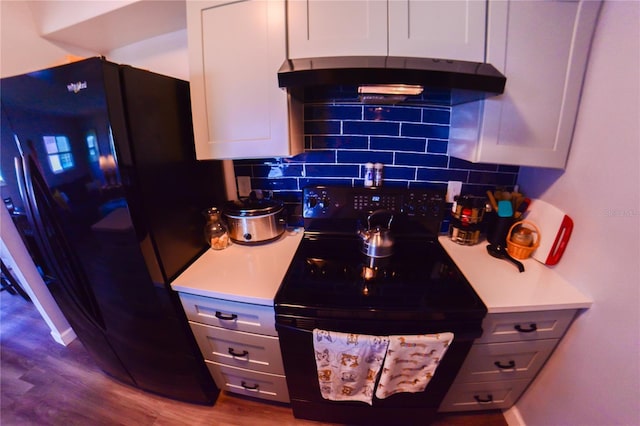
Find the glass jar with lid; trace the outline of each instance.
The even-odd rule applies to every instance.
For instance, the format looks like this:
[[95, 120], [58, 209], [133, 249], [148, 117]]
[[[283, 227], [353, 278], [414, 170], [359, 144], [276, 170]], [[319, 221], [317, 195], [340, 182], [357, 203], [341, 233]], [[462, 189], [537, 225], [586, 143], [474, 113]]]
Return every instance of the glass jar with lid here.
[[205, 240], [210, 247], [215, 250], [221, 250], [226, 248], [229, 244], [229, 236], [227, 227], [223, 221], [220, 210], [215, 207], [211, 207], [204, 212], [204, 214], [207, 219], [204, 229]]

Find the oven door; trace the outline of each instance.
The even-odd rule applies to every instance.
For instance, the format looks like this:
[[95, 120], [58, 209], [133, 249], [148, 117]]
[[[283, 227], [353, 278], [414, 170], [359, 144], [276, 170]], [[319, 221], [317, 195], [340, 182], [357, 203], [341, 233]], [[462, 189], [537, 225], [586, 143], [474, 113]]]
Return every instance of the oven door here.
[[[422, 424], [428, 424], [430, 419], [434, 417], [441, 402], [457, 374], [473, 342], [481, 331], [477, 325], [464, 332], [458, 323], [453, 330], [442, 325], [422, 323], [415, 321], [396, 321], [368, 320], [364, 321], [352, 320], [324, 320], [276, 315], [276, 327], [278, 332], [292, 408], [295, 417], [325, 422], [372, 425], [377, 424], [415, 424], [417, 420]], [[454, 331], [454, 339], [438, 367], [434, 376], [423, 392], [413, 393], [398, 393], [384, 399], [378, 399], [374, 396], [372, 406], [356, 401], [333, 401], [322, 398], [319, 387], [312, 335], [313, 328], [335, 331], [380, 335], [409, 334], [425, 334], [449, 331]]]

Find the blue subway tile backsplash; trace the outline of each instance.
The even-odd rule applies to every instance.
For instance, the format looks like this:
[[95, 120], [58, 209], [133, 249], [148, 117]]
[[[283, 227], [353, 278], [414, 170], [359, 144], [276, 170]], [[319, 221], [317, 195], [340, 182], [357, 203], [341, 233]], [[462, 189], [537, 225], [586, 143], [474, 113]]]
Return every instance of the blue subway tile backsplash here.
[[304, 109], [305, 152], [290, 158], [273, 158], [242, 160], [234, 160], [235, 176], [250, 176], [253, 190], [273, 191], [273, 196], [284, 201], [288, 211], [290, 224], [299, 226], [302, 222], [300, 205], [303, 187], [317, 184], [363, 186], [364, 166], [367, 162], [379, 162], [384, 164], [384, 185], [398, 187], [435, 187], [445, 190], [449, 180], [463, 181], [462, 194], [482, 195], [489, 189], [500, 187], [512, 189], [516, 182], [519, 170], [517, 166], [472, 163], [448, 156], [449, 125], [451, 112], [449, 107], [436, 105], [382, 105], [360, 104], [351, 99], [335, 99], [306, 104]]

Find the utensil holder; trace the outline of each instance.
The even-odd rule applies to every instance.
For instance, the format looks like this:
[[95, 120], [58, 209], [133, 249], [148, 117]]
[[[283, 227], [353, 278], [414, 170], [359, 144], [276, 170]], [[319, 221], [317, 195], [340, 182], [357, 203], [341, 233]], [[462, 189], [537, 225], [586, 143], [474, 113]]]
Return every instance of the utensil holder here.
[[500, 217], [493, 213], [488, 218], [486, 238], [489, 243], [498, 246], [505, 246], [510, 227], [516, 220], [512, 217]]
[[[508, 254], [517, 259], [526, 259], [535, 251], [540, 244], [540, 232], [537, 226], [532, 222], [524, 220], [513, 223], [508, 232], [506, 241]], [[526, 246], [513, 242], [511, 238], [512, 233], [516, 226], [524, 226], [525, 224], [533, 228], [534, 240], [532, 245]]]

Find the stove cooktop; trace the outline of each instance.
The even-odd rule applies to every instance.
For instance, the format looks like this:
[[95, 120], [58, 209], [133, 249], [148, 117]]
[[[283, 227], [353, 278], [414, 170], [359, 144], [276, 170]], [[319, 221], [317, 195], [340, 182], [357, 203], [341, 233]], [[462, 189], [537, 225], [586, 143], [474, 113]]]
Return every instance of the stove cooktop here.
[[392, 257], [373, 260], [360, 252], [360, 238], [333, 236], [329, 237], [307, 237], [303, 239], [275, 298], [276, 312], [282, 314], [354, 318], [375, 318], [449, 320], [484, 318], [486, 308], [475, 292], [438, 242], [419, 239], [396, 241]]
[[[433, 190], [412, 190], [392, 188], [351, 188], [322, 186], [304, 189], [303, 212], [305, 220], [305, 234], [291, 263], [275, 299], [275, 314], [319, 318], [459, 321], [464, 320], [480, 320], [486, 315], [486, 308], [471, 286], [436, 239], [444, 208], [444, 194]], [[395, 239], [392, 256], [384, 258], [372, 258], [362, 253], [362, 242], [356, 231], [371, 213], [384, 208], [394, 214], [391, 230]]]

